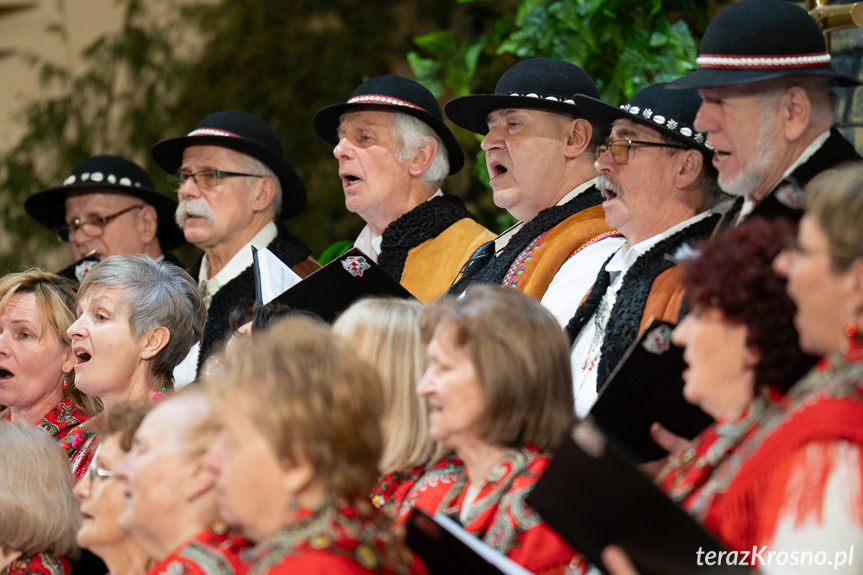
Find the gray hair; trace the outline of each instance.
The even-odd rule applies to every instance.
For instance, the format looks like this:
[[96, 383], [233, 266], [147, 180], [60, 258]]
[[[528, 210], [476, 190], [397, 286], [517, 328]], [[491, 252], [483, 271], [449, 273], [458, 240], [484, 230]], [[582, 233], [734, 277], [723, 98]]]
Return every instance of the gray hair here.
[[256, 158], [245, 154], [244, 170], [248, 173], [265, 176], [274, 180], [276, 185], [276, 191], [268, 207], [273, 210], [275, 216], [278, 217], [280, 215], [282, 207], [282, 186], [280, 180], [271, 168]]
[[74, 482], [68, 461], [54, 439], [41, 429], [23, 424], [1, 421], [0, 427], [0, 515], [4, 527], [0, 531], [0, 548], [17, 551], [30, 555], [47, 552], [57, 556], [76, 557], [78, 553], [76, 535], [81, 519], [77, 502], [72, 493]]
[[121, 292], [129, 311], [129, 324], [137, 340], [154, 327], [166, 327], [170, 334], [169, 343], [154, 357], [152, 372], [165, 381], [172, 381], [173, 368], [184, 359], [193, 345], [201, 339], [207, 313], [196, 284], [190, 275], [179, 266], [163, 261], [157, 262], [147, 255], [118, 255], [108, 257], [91, 269], [80, 286], [78, 297], [79, 301], [95, 288], [103, 288]]
[[434, 139], [437, 143], [437, 151], [433, 160], [429, 167], [422, 173], [421, 178], [431, 183], [435, 190], [439, 187], [449, 172], [450, 167], [447, 150], [440, 137], [429, 125], [417, 118], [400, 112], [395, 112], [392, 125], [392, 135], [400, 145], [400, 149], [396, 153], [396, 159], [400, 162], [413, 158], [421, 147], [427, 143], [430, 138]]

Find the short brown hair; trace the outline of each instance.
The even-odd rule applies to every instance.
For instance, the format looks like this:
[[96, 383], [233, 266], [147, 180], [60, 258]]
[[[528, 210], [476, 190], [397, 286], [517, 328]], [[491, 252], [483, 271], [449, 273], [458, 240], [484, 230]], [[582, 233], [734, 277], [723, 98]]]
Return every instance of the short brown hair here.
[[46, 552], [56, 555], [74, 558], [78, 553], [76, 535], [81, 519], [77, 502], [72, 493], [74, 482], [68, 460], [52, 438], [43, 429], [0, 420], [0, 515], [3, 527], [0, 531], [0, 548], [30, 555]]
[[289, 316], [278, 321], [267, 331], [254, 333], [224, 352], [223, 367], [205, 379], [206, 388], [219, 399], [228, 396], [241, 400], [229, 406], [248, 414], [271, 444], [280, 460], [294, 462], [298, 451], [314, 468], [317, 477], [334, 496], [366, 495], [378, 478], [377, 464], [382, 450], [381, 420], [383, 408], [383, 394], [377, 370], [358, 357], [349, 344], [321, 323], [305, 317]]
[[438, 327], [445, 324], [456, 327], [456, 344], [466, 349], [473, 363], [487, 398], [485, 413], [475, 430], [482, 439], [491, 443], [513, 447], [533, 444], [544, 450], [552, 450], [574, 420], [574, 406], [568, 341], [557, 321], [539, 302], [510, 288], [488, 285], [476, 285], [469, 288], [461, 299], [446, 297], [426, 308], [423, 317], [422, 331], [424, 341], [430, 341]]

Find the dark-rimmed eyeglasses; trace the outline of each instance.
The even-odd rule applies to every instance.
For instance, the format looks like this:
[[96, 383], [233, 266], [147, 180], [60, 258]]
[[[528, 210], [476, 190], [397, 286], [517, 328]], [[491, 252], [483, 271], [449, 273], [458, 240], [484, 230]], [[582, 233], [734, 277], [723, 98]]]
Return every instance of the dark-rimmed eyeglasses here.
[[606, 150], [610, 150], [612, 158], [615, 163], [620, 165], [625, 164], [628, 160], [630, 149], [634, 147], [663, 147], [679, 149], [686, 149], [686, 146], [680, 145], [669, 144], [658, 142], [652, 142], [624, 139], [620, 139], [611, 141], [604, 145], [600, 146], [598, 150], [600, 154], [604, 153]]
[[208, 190], [213, 188], [220, 184], [222, 178], [239, 177], [266, 178], [267, 176], [255, 174], [240, 173], [217, 170], [203, 170], [193, 173], [185, 173], [171, 174], [166, 177], [177, 193], [190, 177], [194, 181], [195, 185], [202, 190]]
[[106, 216], [92, 216], [86, 219], [76, 218], [71, 222], [63, 226], [58, 227], [53, 230], [57, 238], [62, 242], [67, 242], [80, 230], [86, 235], [91, 238], [103, 235], [105, 227], [112, 221], [122, 215], [133, 210], [145, 207], [143, 204], [131, 206], [113, 214]]

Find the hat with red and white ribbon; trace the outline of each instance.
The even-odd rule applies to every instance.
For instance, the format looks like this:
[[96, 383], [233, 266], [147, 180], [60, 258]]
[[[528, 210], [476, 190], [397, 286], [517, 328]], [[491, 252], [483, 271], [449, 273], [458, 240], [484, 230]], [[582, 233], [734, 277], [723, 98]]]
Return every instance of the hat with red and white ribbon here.
[[288, 218], [301, 212], [306, 203], [306, 193], [302, 182], [292, 167], [285, 159], [282, 145], [273, 129], [262, 119], [248, 112], [237, 110], [225, 110], [208, 115], [186, 136], [164, 140], [151, 147], [151, 155], [158, 165], [169, 174], [174, 174], [181, 167], [184, 150], [190, 146], [215, 146], [227, 148], [255, 158], [271, 169], [279, 179], [283, 192], [281, 218]]
[[751, 83], [786, 76], [821, 76], [833, 78], [836, 84], [842, 86], [860, 86], [859, 80], [840, 73], [833, 68], [821, 28], [805, 9], [787, 0], [744, 0], [728, 6], [718, 13], [706, 29], [696, 61], [698, 69], [670, 84], [669, 89], [716, 87]]
[[450, 175], [458, 172], [464, 164], [464, 154], [455, 137], [444, 122], [439, 104], [431, 92], [419, 83], [401, 76], [388, 75], [371, 78], [356, 88], [346, 102], [325, 107], [317, 112], [313, 120], [314, 129], [323, 140], [334, 146], [339, 142], [338, 131], [343, 113], [359, 108], [382, 109], [395, 112], [401, 112], [419, 119], [432, 128], [441, 139], [446, 149], [450, 167]]

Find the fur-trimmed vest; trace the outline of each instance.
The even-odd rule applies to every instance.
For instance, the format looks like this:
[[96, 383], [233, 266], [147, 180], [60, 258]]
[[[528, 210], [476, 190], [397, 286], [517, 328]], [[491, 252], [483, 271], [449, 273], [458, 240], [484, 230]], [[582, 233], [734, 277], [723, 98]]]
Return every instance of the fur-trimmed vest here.
[[404, 214], [390, 224], [383, 233], [378, 265], [423, 303], [434, 301], [445, 293], [456, 274], [478, 246], [494, 238], [494, 234], [476, 222], [476, 217], [466, 209], [461, 199], [455, 196], [446, 195], [433, 198]]
[[617, 234], [616, 230], [606, 223], [603, 209], [601, 192], [592, 186], [564, 204], [543, 210], [532, 220], [524, 225], [498, 254], [494, 254], [494, 243], [490, 242], [477, 249], [462, 269], [460, 277], [449, 293], [461, 294], [472, 283], [491, 283], [519, 289], [537, 300], [541, 299], [555, 275], [566, 260], [581, 249], [603, 238]]
[[[846, 163], [859, 161], [861, 157], [852, 144], [843, 137], [836, 127], [832, 127], [828, 138], [820, 148], [805, 162], [796, 168], [789, 177], [781, 181], [753, 210], [747, 217], [763, 217], [769, 219], [783, 217], [797, 223], [802, 216], [805, 205], [804, 188], [809, 182], [822, 173]], [[743, 197], [738, 197], [717, 226], [716, 233], [720, 232], [735, 222], [743, 203]]]
[[[217, 344], [226, 339], [229, 334], [229, 319], [231, 310], [239, 306], [249, 306], [253, 304], [256, 297], [254, 269], [252, 264], [226, 284], [215, 294], [209, 307], [200, 350], [196, 374], [199, 375], [202, 365], [213, 353]], [[302, 279], [321, 267], [312, 257], [310, 250], [297, 238], [281, 225], [277, 223], [278, 232], [276, 238], [266, 247], [296, 272]], [[203, 255], [189, 271], [193, 279], [198, 280]]]
[[[652, 316], [676, 324], [684, 294], [680, 279], [680, 273], [671, 257], [681, 246], [708, 237], [721, 217], [717, 214], [712, 214], [662, 240], [638, 258], [625, 275], [610, 315], [602, 343], [597, 371], [597, 388], [600, 389]], [[606, 270], [608, 259], [599, 272], [596, 282], [566, 327], [570, 342], [574, 343], [580, 332], [597, 310], [610, 284], [610, 275]]]

